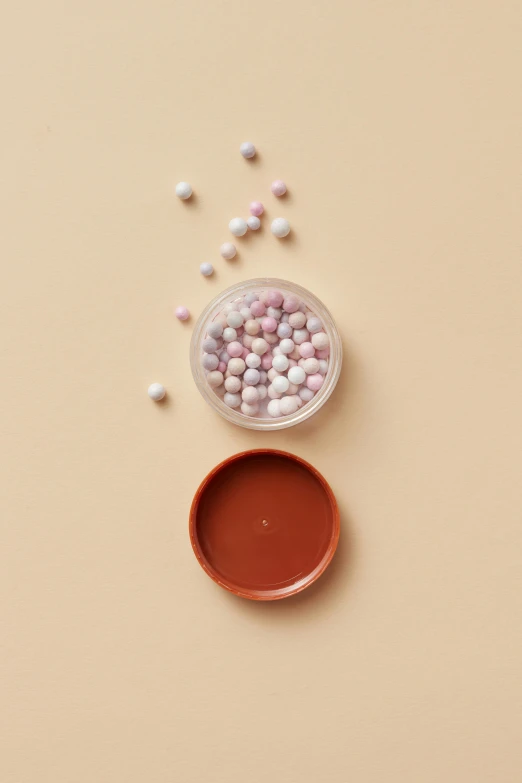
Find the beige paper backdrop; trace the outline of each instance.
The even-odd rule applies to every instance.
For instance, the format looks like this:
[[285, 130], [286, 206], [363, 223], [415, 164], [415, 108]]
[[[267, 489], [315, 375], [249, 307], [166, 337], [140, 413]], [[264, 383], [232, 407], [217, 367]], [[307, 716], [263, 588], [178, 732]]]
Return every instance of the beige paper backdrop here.
[[[2, 34], [0, 370], [1, 438], [1, 783], [317, 783], [487, 783], [513, 783], [522, 779], [521, 482], [522, 317], [521, 170], [522, 11], [519, 2], [484, 0], [310, 2], [76, 1], [33, 1], [5, 7]], [[261, 273], [289, 278], [313, 290], [330, 307], [342, 330], [347, 358], [339, 388], [323, 413], [299, 428], [274, 435], [240, 431], [220, 420], [196, 394], [187, 360], [190, 330], [173, 319], [172, 308], [185, 303], [195, 315], [222, 287]], [[193, 492], [208, 469], [234, 451], [264, 445], [286, 448], [313, 462], [330, 480], [342, 508], [342, 544], [332, 568], [312, 591], [277, 605], [256, 605], [228, 596], [203, 575], [188, 544], [187, 513]], [[231, 217], [242, 214], [253, 197], [267, 204], [261, 233], [241, 241], [238, 261], [225, 263], [217, 253]], [[294, 230], [288, 242], [275, 241], [266, 226], [277, 213], [288, 217]], [[171, 191], [180, 179], [190, 180], [197, 195], [192, 204], [180, 204]], [[169, 403], [155, 406], [145, 392], [153, 380], [168, 386]], [[245, 138], [257, 143], [260, 157], [248, 164], [237, 152]], [[269, 194], [275, 177], [287, 180], [290, 196], [280, 203]], [[217, 274], [206, 281], [197, 272], [201, 260], [213, 261]]]

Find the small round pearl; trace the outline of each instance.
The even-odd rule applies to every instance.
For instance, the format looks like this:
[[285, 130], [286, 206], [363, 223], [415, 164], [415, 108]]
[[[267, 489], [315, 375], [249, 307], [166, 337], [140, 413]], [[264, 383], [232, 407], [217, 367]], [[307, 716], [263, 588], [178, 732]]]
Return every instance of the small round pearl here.
[[209, 337], [216, 339], [220, 338], [223, 334], [224, 327], [221, 322], [215, 321], [208, 325], [207, 329], [207, 333]]
[[261, 369], [260, 372], [260, 384], [266, 384], [267, 380], [267, 372], [263, 369]]
[[252, 216], [260, 217], [263, 213], [264, 211], [264, 207], [262, 203], [258, 201], [254, 201], [250, 203], [249, 210]]
[[230, 312], [237, 311], [239, 312], [239, 304], [236, 302], [231, 302], [227, 304], [226, 304], [223, 311], [225, 316], [227, 316]]
[[261, 338], [256, 338], [253, 342], [252, 347], [252, 351], [256, 354], [261, 356], [267, 352], [269, 348], [269, 346], [265, 339]]
[[240, 391], [241, 387], [241, 380], [236, 376], [231, 376], [226, 379], [224, 383], [226, 391], [232, 393], [236, 393]]
[[296, 412], [298, 408], [297, 402], [294, 396], [286, 396], [281, 399], [280, 404], [280, 408], [282, 416], [290, 415]]
[[274, 378], [272, 382], [273, 389], [279, 393], [284, 394], [288, 389], [290, 383], [288, 379], [284, 376], [281, 375]]
[[246, 368], [245, 361], [241, 358], [231, 358], [228, 364], [228, 369], [232, 375], [238, 376], [243, 374]]
[[277, 290], [271, 290], [267, 292], [267, 302], [270, 307], [280, 308], [283, 302], [284, 298], [283, 294]]
[[259, 398], [259, 394], [257, 390], [254, 386], [250, 385], [243, 389], [242, 393], [242, 397], [243, 401], [249, 404], [253, 404], [258, 402]]
[[280, 399], [281, 395], [280, 393], [275, 390], [272, 384], [271, 383], [268, 387], [267, 392], [269, 398], [270, 396], [270, 399]]
[[278, 343], [278, 339], [277, 335], [273, 332], [272, 333], [264, 331], [263, 333], [263, 337], [270, 346], [274, 346]]
[[298, 310], [298, 311], [290, 314], [289, 318], [289, 322], [290, 326], [294, 329], [301, 329], [305, 326], [306, 322], [306, 318], [305, 314]]
[[192, 193], [192, 188], [190, 184], [186, 182], [180, 182], [176, 184], [175, 189], [176, 194], [180, 199], [185, 200], [191, 197]]
[[329, 346], [329, 339], [328, 335], [324, 332], [318, 332], [312, 335], [311, 340], [312, 344], [316, 350], [326, 350]]
[[228, 352], [224, 350], [219, 354], [219, 358], [220, 362], [224, 362], [226, 365], [230, 359]]
[[202, 341], [201, 347], [204, 353], [213, 353], [218, 350], [218, 346], [216, 340], [212, 338], [207, 338]]
[[277, 335], [282, 339], [291, 337], [293, 333], [293, 330], [289, 324], [290, 323], [280, 323], [277, 330]]
[[253, 368], [250, 368], [245, 371], [243, 378], [245, 383], [249, 386], [255, 386], [259, 384], [260, 374], [258, 370]]
[[284, 195], [287, 191], [287, 188], [285, 184], [282, 180], [274, 180], [271, 185], [271, 191], [275, 196], [280, 197]]
[[232, 328], [239, 329], [243, 325], [244, 321], [243, 317], [240, 312], [234, 311], [227, 315], [227, 325]]
[[234, 358], [241, 357], [243, 350], [242, 344], [238, 341], [234, 341], [230, 343], [227, 348], [227, 351], [230, 357]]
[[232, 408], [236, 408], [240, 406], [242, 401], [241, 395], [238, 393], [233, 393], [227, 392], [224, 396], [223, 400], [226, 405]]
[[179, 306], [175, 309], [175, 314], [176, 316], [180, 321], [184, 321], [188, 319], [190, 315], [189, 310], [184, 306]]
[[253, 336], [257, 335], [261, 328], [259, 323], [255, 319], [251, 319], [246, 321], [245, 326], [245, 332], [249, 335]]
[[323, 384], [324, 380], [323, 376], [319, 374], [312, 374], [307, 377], [306, 384], [309, 389], [315, 392], [319, 390]]
[[163, 399], [166, 395], [166, 391], [163, 385], [159, 383], [152, 383], [148, 388], [148, 395], [151, 399], [155, 401], [159, 401]]
[[208, 374], [206, 378], [208, 383], [212, 388], [216, 388], [220, 386], [223, 382], [224, 378], [222, 373], [216, 370]]
[[287, 313], [292, 314], [299, 309], [300, 302], [297, 296], [291, 294], [284, 298], [283, 304], [283, 308]]
[[225, 259], [229, 260], [233, 259], [236, 255], [236, 248], [234, 244], [229, 242], [225, 242], [220, 247], [220, 255]]
[[271, 353], [267, 351], [262, 357], [261, 366], [263, 370], [268, 371], [272, 366], [273, 357]]
[[254, 231], [259, 229], [261, 225], [261, 222], [258, 216], [250, 216], [246, 221], [249, 229], [254, 230]]
[[255, 337], [247, 333], [244, 333], [242, 337], [242, 341], [244, 346], [250, 350], [251, 350], [252, 343], [254, 338]]
[[244, 300], [246, 306], [251, 307], [251, 306], [254, 302], [258, 300], [258, 295], [252, 292], [245, 295]]
[[277, 418], [281, 416], [280, 401], [279, 399], [272, 399], [268, 404], [267, 409], [270, 416], [274, 418]]
[[290, 230], [290, 225], [288, 221], [284, 218], [275, 218], [271, 224], [271, 230], [274, 235], [279, 238], [284, 238], [289, 234]]
[[261, 384], [260, 384], [255, 387], [257, 389], [260, 401], [266, 399], [267, 395], [267, 389], [265, 385]]
[[289, 361], [286, 355], [282, 354], [274, 357], [272, 361], [272, 367], [278, 372], [284, 372], [288, 369]]
[[282, 375], [272, 366], [273, 367], [268, 370], [267, 376], [269, 381], [272, 382], [276, 377], [280, 377]]
[[322, 375], [326, 375], [328, 368], [328, 360], [323, 359], [319, 359], [319, 367], [318, 372]]
[[310, 335], [307, 329], [294, 329], [292, 337], [293, 340], [296, 345], [300, 345], [304, 342], [309, 341]]
[[301, 399], [306, 403], [312, 400], [314, 396], [314, 391], [313, 391], [307, 387], [302, 387], [299, 391], [298, 393]]
[[243, 317], [243, 320], [246, 321], [250, 320], [252, 316], [251, 317], [251, 312], [249, 307], [243, 306], [245, 307], [240, 308], [240, 312]]
[[246, 402], [242, 402], [241, 407], [241, 411], [244, 415], [253, 417], [258, 415], [259, 411], [259, 407], [257, 403], [251, 404]]
[[315, 316], [311, 316], [306, 323], [306, 327], [311, 334], [313, 334], [322, 330], [322, 323], [319, 318]]
[[328, 358], [330, 353], [330, 347], [328, 347], [322, 350], [316, 350], [315, 356], [320, 360]]
[[202, 359], [202, 364], [205, 370], [212, 371], [218, 369], [219, 359], [215, 354], [205, 354]]
[[266, 307], [265, 304], [258, 300], [255, 300], [250, 306], [251, 313], [255, 317], [263, 317], [266, 311]]
[[220, 361], [217, 367], [218, 370], [224, 374], [225, 373], [227, 369], [227, 365], [223, 362]]
[[236, 329], [231, 327], [228, 327], [224, 329], [223, 334], [223, 338], [225, 342], [232, 342], [236, 340], [238, 335]]
[[306, 374], [304, 369], [298, 366], [296, 366], [289, 369], [288, 374], [288, 380], [293, 384], [298, 386], [304, 382], [306, 377]]
[[200, 272], [203, 276], [208, 277], [212, 275], [214, 271], [213, 265], [211, 263], [207, 262], [203, 262], [200, 266]]
[[282, 353], [285, 354], [291, 354], [294, 349], [294, 342], [290, 339], [286, 338], [286, 339], [281, 340], [279, 347], [280, 347]]
[[263, 320], [261, 326], [264, 332], [272, 333], [277, 330], [278, 325], [275, 318], [267, 316]]
[[303, 362], [302, 368], [303, 366], [304, 371], [307, 375], [314, 374], [318, 373], [320, 369], [320, 362], [314, 357], [302, 360]]
[[243, 157], [247, 159], [254, 157], [256, 153], [256, 149], [253, 143], [246, 141], [248, 142], [243, 142], [240, 146], [240, 152]]
[[257, 369], [261, 364], [261, 356], [254, 353], [249, 353], [245, 361], [248, 368]]
[[302, 358], [300, 353], [299, 350], [299, 346], [295, 346], [294, 350], [289, 354], [288, 355], [291, 360], [295, 360], [295, 364], [301, 358]]
[[246, 233], [248, 228], [247, 223], [243, 218], [236, 217], [232, 219], [229, 223], [229, 229], [233, 235], [240, 237]]
[[288, 395], [293, 395], [297, 394], [299, 386], [290, 382], [287, 392]]
[[269, 306], [266, 312], [267, 316], [273, 318], [278, 322], [282, 315], [282, 309], [278, 307]]
[[303, 342], [299, 347], [299, 352], [301, 357], [307, 359], [305, 358], [310, 358], [314, 356], [315, 350], [311, 342]]

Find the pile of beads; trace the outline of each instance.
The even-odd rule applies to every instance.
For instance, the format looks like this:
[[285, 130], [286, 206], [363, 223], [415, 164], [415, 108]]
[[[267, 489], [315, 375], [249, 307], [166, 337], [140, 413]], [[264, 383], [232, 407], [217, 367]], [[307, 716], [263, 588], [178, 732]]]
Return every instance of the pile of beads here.
[[296, 295], [275, 290], [260, 290], [228, 302], [208, 325], [201, 346], [202, 353], [201, 360], [208, 384], [226, 405], [249, 417], [276, 418], [289, 416], [311, 401], [322, 386], [329, 371], [330, 340], [319, 317]]

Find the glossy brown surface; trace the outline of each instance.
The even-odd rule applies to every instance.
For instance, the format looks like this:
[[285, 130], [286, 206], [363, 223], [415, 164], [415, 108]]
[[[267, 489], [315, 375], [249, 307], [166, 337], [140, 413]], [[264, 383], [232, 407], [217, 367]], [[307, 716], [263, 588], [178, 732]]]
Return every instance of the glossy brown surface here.
[[327, 482], [312, 466], [294, 455], [274, 450], [256, 450], [235, 455], [219, 465], [205, 478], [195, 495], [190, 514], [190, 531], [192, 546], [202, 567], [217, 583], [240, 596], [256, 600], [274, 600], [295, 594], [317, 579], [333, 557], [339, 536], [339, 515], [335, 498]]

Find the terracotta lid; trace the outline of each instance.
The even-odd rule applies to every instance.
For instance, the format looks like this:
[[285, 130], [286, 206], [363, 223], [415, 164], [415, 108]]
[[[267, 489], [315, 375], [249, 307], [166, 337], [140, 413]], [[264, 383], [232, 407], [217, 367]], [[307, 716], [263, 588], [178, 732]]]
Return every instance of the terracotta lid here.
[[340, 528], [338, 507], [330, 486], [313, 466], [291, 453], [268, 449], [259, 449], [236, 454], [215, 467], [206, 477], [195, 494], [190, 513], [189, 527], [192, 546], [200, 565], [216, 583], [239, 596], [254, 600], [276, 600], [296, 594], [312, 584], [324, 571], [332, 559], [338, 543]]

